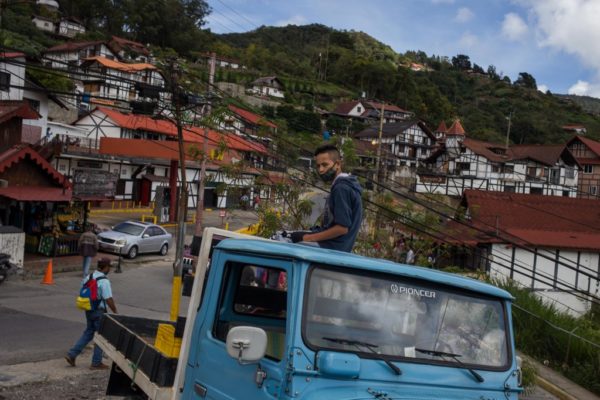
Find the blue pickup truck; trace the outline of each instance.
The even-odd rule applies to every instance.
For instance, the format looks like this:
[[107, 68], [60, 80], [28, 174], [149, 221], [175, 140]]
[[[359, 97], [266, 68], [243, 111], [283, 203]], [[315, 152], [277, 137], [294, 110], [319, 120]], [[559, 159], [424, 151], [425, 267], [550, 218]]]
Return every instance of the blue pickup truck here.
[[[454, 399], [495, 400], [517, 399], [521, 391], [511, 316], [511, 296], [499, 288], [474, 280], [423, 268], [306, 246], [268, 241], [211, 228], [205, 230], [179, 357], [151, 363], [145, 372], [141, 366], [146, 356], [155, 352], [148, 338], [157, 321], [106, 315], [106, 326], [120, 326], [122, 331], [118, 336], [101, 329], [95, 340], [114, 361], [109, 387], [132, 387], [141, 396], [153, 399], [306, 399], [383, 399]], [[144, 345], [135, 350], [135, 341], [146, 341]], [[228, 238], [212, 246], [215, 237]], [[108, 391], [119, 395], [119, 390]]]

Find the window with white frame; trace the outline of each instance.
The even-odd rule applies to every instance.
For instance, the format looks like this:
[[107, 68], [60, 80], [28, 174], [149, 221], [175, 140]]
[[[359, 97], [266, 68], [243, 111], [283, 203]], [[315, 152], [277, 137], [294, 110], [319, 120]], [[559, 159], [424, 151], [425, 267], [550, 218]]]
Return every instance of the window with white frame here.
[[589, 164], [585, 164], [583, 167], [583, 172], [587, 174], [589, 174], [593, 173], [594, 167], [593, 169], [593, 165]]

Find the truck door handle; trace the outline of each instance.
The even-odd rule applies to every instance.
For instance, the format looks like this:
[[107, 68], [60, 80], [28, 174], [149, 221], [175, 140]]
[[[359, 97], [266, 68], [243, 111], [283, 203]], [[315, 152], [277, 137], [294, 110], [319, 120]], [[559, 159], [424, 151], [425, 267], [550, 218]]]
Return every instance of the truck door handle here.
[[207, 391], [206, 387], [198, 383], [195, 383], [194, 385], [194, 389], [195, 393], [201, 397], [205, 397], [207, 393]]

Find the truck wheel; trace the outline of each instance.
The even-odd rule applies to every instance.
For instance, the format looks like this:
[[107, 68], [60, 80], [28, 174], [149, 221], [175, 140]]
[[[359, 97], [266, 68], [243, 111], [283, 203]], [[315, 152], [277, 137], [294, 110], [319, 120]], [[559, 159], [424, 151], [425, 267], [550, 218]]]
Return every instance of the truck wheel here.
[[130, 259], [134, 259], [138, 254], [138, 250], [137, 246], [132, 246], [129, 251], [128, 250], [127, 257]]
[[161, 256], [165, 256], [168, 252], [168, 245], [164, 243], [160, 249], [159, 253]]

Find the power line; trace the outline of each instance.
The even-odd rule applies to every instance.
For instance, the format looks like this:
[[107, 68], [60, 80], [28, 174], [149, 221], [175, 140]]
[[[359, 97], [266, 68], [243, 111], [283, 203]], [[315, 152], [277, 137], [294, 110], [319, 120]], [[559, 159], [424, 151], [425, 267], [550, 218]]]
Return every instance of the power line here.
[[[390, 192], [400, 196], [424, 207], [431, 211], [436, 213], [445, 218], [450, 219], [464, 226], [478, 231], [487, 235], [487, 232], [471, 224], [468, 224], [454, 217], [440, 212], [434, 208], [413, 197], [397, 191], [367, 176], [361, 175], [356, 176], [360, 176]], [[535, 251], [524, 246], [511, 239], [503, 238], [515, 246], [532, 253], [536, 253]], [[586, 273], [562, 262], [558, 263], [570, 269], [587, 276], [592, 279], [594, 277], [590, 274]], [[307, 150], [296, 144], [280, 136], [280, 138], [288, 143], [305, 151]], [[551, 261], [556, 261], [547, 256], [539, 253], [538, 255]], [[498, 230], [511, 237], [515, 236], [502, 230]], [[596, 272], [587, 267], [582, 266], [584, 270], [586, 269], [596, 273]], [[518, 239], [523, 242], [527, 242], [519, 238]], [[229, 96], [227, 94], [221, 91], [226, 96]], [[566, 259], [570, 262], [573, 261]], [[216, 90], [220, 91], [218, 88]], [[567, 258], [561, 257], [565, 259]]]
[[588, 339], [578, 335], [561, 327], [556, 325], [540, 316], [520, 306], [513, 302], [513, 306], [518, 309], [536, 318], [540, 319], [553, 328], [562, 332], [578, 339], [585, 342], [590, 345], [600, 350], [600, 344], [593, 342]]
[[220, 15], [224, 18], [241, 28], [243, 31], [247, 31], [248, 29], [240, 24], [239, 23], [217, 9], [213, 8], [213, 11]]
[[[393, 193], [394, 191], [384, 185], [383, 185], [379, 182], [374, 182], [377, 184], [381, 186], [382, 186], [388, 190], [391, 190]], [[531, 251], [530, 249], [529, 251]], [[414, 199], [413, 200], [414, 202]], [[422, 204], [421, 203], [421, 205], [422, 205]], [[447, 217], [447, 216], [446, 215], [446, 217]], [[564, 265], [564, 264], [563, 263], [563, 265]], [[567, 267], [568, 267], [568, 266], [567, 265]], [[578, 270], [578, 272], [579, 272], [579, 271]], [[585, 275], [585, 274], [584, 273], [584, 275]]]
[[220, 0], [216, 0], [234, 13], [242, 18], [248, 22], [256, 28], [259, 28], [259, 26], [255, 23], [242, 14], [241, 14], [238, 12], [232, 7], [227, 4], [224, 1]]

